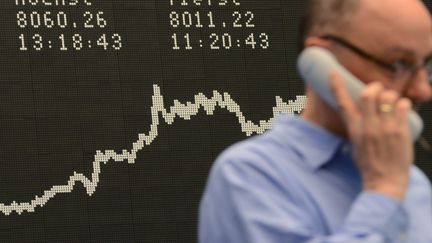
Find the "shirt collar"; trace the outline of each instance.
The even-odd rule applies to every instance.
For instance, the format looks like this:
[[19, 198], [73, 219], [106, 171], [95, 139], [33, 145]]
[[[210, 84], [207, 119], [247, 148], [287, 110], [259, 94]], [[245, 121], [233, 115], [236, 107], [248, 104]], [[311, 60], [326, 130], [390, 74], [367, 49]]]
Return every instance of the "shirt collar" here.
[[283, 114], [281, 114], [277, 119], [275, 124], [272, 130], [275, 132], [282, 143], [288, 145], [304, 158], [305, 163], [309, 165], [314, 170], [319, 169], [331, 160], [338, 150], [343, 147], [346, 148], [349, 146], [345, 140], [317, 125], [305, 120], [298, 116]]

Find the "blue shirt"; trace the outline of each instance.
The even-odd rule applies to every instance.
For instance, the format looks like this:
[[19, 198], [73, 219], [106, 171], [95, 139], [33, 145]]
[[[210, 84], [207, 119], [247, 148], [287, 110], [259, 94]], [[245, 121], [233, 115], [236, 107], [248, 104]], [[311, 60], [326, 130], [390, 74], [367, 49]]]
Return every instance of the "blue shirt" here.
[[393, 242], [432, 243], [432, 201], [430, 181], [415, 165], [411, 169], [411, 178], [405, 201], [401, 202], [379, 193], [362, 191], [362, 180], [355, 163], [352, 159], [350, 145], [344, 140], [317, 126], [298, 117], [284, 115], [279, 117], [274, 127], [263, 135], [256, 136], [233, 146], [220, 155], [212, 168], [200, 206], [199, 227], [199, 242], [204, 243], [270, 243], [311, 242], [320, 243]]

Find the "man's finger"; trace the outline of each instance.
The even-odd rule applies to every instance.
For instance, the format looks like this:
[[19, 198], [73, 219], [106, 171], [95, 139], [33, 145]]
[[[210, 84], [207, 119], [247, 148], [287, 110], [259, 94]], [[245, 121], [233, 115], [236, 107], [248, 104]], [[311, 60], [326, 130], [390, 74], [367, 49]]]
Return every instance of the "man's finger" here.
[[379, 106], [378, 104], [379, 113], [382, 123], [381, 125], [385, 127], [386, 126], [390, 123], [392, 122], [396, 122], [394, 115], [395, 105], [399, 98], [399, 96], [395, 91], [391, 90], [387, 90], [382, 92], [379, 96], [378, 101]]
[[407, 123], [408, 121], [408, 115], [409, 113], [412, 109], [412, 103], [409, 99], [405, 98], [401, 98], [398, 102], [395, 103], [395, 114], [398, 121], [398, 123], [402, 125]]
[[366, 121], [371, 125], [375, 124], [378, 120], [380, 116], [379, 112], [379, 100], [380, 94], [383, 90], [383, 86], [381, 83], [377, 82], [373, 82], [366, 86], [365, 90], [362, 92], [361, 97], [362, 100], [361, 105], [362, 113]]

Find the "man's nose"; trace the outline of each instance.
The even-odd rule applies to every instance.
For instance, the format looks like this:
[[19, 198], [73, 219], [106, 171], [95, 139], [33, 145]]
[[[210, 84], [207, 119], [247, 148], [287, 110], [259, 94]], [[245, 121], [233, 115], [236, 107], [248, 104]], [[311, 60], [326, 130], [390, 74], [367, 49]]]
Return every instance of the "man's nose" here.
[[421, 68], [414, 74], [411, 81], [405, 91], [405, 95], [416, 103], [424, 103], [432, 100], [432, 87], [431, 83], [429, 79], [428, 70], [427, 72], [426, 68]]

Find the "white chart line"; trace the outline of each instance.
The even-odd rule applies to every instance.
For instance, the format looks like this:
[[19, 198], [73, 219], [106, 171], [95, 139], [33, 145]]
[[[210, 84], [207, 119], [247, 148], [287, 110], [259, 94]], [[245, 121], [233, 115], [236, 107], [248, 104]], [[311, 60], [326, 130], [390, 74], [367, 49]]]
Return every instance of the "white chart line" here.
[[152, 97], [153, 106], [151, 107], [152, 123], [148, 134], [142, 133], [138, 135], [138, 140], [133, 143], [133, 149], [129, 151], [125, 149], [119, 154], [112, 150], [101, 151], [97, 149], [93, 163], [93, 171], [90, 179], [80, 173], [75, 172], [69, 178], [67, 184], [61, 185], [54, 185], [49, 190], [45, 190], [42, 196], [36, 195], [34, 199], [29, 202], [22, 202], [18, 203], [15, 201], [8, 205], [0, 202], [0, 210], [4, 215], [9, 215], [13, 212], [20, 214], [25, 211], [33, 213], [38, 206], [43, 207], [47, 202], [58, 194], [63, 193], [71, 193], [76, 183], [81, 182], [86, 190], [87, 194], [90, 196], [95, 192], [99, 182], [101, 170], [101, 165], [110, 162], [122, 162], [126, 161], [130, 164], [134, 164], [139, 151], [151, 144], [158, 135], [158, 127], [160, 123], [160, 114], [167, 124], [171, 125], [174, 121], [175, 117], [179, 117], [185, 120], [190, 120], [192, 116], [197, 115], [202, 107], [208, 116], [212, 115], [216, 107], [227, 110], [231, 113], [235, 114], [241, 126], [242, 132], [249, 136], [255, 133], [260, 134], [270, 128], [277, 114], [282, 113], [294, 114], [303, 110], [306, 100], [306, 96], [297, 96], [296, 101], [283, 102], [281, 97], [276, 96], [276, 105], [273, 109], [273, 117], [268, 120], [261, 120], [259, 124], [255, 124], [251, 121], [247, 120], [241, 111], [239, 105], [232, 99], [228, 93], [221, 94], [217, 91], [213, 91], [213, 97], [207, 98], [204, 94], [200, 93], [194, 96], [194, 103], [189, 102], [182, 104], [178, 100], [174, 100], [174, 105], [170, 107], [168, 112], [165, 108], [159, 85], [153, 85], [154, 93]]

